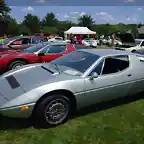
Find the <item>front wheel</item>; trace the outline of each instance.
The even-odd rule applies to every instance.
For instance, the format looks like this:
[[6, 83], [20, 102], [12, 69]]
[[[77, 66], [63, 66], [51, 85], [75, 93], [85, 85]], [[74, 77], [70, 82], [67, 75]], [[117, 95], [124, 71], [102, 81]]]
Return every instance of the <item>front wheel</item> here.
[[70, 114], [71, 109], [70, 106], [70, 102], [68, 98], [62, 95], [52, 95], [54, 96], [49, 96], [47, 97], [39, 103], [38, 103], [34, 112], [34, 116], [38, 123], [39, 124], [41, 125], [54, 126], [64, 123], [68, 118]]
[[11, 62], [8, 67], [9, 70], [11, 70], [22, 66], [26, 64], [27, 63], [21, 60], [16, 60], [12, 62]]

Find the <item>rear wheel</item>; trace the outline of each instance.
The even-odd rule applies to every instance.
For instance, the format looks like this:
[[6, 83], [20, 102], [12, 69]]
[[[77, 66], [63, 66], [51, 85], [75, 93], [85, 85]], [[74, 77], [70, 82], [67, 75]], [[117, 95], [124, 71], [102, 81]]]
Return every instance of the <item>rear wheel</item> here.
[[68, 118], [71, 112], [70, 102], [68, 98], [63, 95], [51, 95], [53, 96], [49, 96], [45, 98], [45, 99], [38, 103], [34, 111], [34, 119], [33, 119], [34, 121], [37, 120], [36, 122], [41, 125], [48, 126], [54, 126], [64, 123]]
[[9, 70], [11, 70], [22, 66], [26, 64], [27, 63], [21, 60], [16, 60], [12, 62], [11, 62], [8, 67]]

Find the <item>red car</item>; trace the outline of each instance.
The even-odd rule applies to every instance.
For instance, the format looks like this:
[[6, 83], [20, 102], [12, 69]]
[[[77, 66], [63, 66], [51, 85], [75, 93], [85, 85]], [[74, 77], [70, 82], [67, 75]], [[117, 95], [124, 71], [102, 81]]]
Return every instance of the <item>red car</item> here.
[[10, 50], [23, 49], [24, 49], [40, 42], [44, 42], [46, 41], [45, 39], [34, 36], [17, 36], [15, 37], [9, 38], [3, 41], [0, 46], [0, 51]]
[[82, 49], [85, 47], [71, 44], [64, 45], [56, 44], [43, 43], [40, 43], [38, 44], [37, 44], [28, 48], [23, 51], [13, 51], [1, 52], [0, 55], [0, 69], [1, 73], [2, 73], [15, 68], [18, 67], [23, 66], [21, 65], [36, 63], [49, 62], [59, 57], [64, 55], [77, 49]]

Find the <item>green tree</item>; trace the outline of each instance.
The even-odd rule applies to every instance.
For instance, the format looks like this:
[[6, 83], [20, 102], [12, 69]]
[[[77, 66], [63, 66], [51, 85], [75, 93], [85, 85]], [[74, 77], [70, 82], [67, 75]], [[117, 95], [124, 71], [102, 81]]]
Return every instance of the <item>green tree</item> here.
[[18, 35], [19, 33], [19, 28], [17, 23], [15, 19], [9, 16], [9, 20], [10, 20], [8, 24], [7, 34], [12, 35]]
[[66, 31], [67, 30], [73, 26], [76, 26], [76, 24], [70, 21], [59, 21], [57, 27], [58, 29]]
[[140, 28], [144, 25], [141, 23], [140, 23], [138, 24], [138, 28]]
[[79, 26], [88, 27], [90, 30], [95, 22], [91, 16], [89, 15], [82, 15], [84, 16], [80, 16], [78, 19], [78, 24]]
[[51, 27], [45, 26], [42, 28], [42, 32], [45, 34], [56, 34], [58, 30], [56, 27]]
[[8, 26], [8, 13], [9, 13], [11, 9], [7, 6], [4, 0], [0, 0], [0, 37], [3, 36], [5, 36], [3, 35], [7, 32]]
[[40, 31], [40, 26], [41, 28], [40, 24], [40, 20], [39, 17], [31, 14], [28, 14], [24, 17], [24, 21], [21, 23], [24, 25], [28, 28], [29, 28], [32, 34], [37, 33], [41, 32]]
[[2, 19], [6, 17], [4, 16], [8, 16], [7, 15], [11, 10], [7, 5], [4, 0], [0, 0], [0, 18]]
[[19, 25], [19, 32], [20, 34], [31, 35], [31, 31], [30, 30], [27, 26], [22, 23], [20, 24]]
[[47, 13], [47, 14], [44, 18], [41, 23], [42, 23], [42, 26], [46, 26], [51, 27], [57, 26], [58, 20], [56, 18], [54, 13]]

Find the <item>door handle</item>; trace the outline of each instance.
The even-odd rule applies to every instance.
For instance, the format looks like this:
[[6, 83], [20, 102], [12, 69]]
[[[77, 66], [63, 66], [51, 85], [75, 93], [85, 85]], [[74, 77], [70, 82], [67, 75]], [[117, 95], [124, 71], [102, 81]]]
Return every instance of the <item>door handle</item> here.
[[129, 74], [127, 76], [129, 77], [133, 74]]

